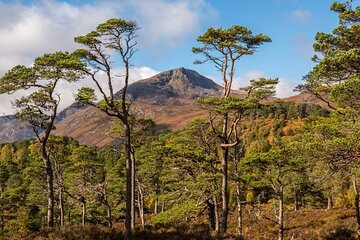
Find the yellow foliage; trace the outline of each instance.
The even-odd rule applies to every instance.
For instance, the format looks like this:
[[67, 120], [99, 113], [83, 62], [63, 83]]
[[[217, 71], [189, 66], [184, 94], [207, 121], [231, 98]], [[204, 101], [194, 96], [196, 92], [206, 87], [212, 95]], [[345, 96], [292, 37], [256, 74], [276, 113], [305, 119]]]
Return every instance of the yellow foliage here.
[[348, 207], [353, 206], [354, 201], [355, 197], [355, 194], [353, 189], [351, 188], [349, 188], [347, 192], [343, 195], [336, 197], [334, 203], [335, 207]]
[[248, 192], [246, 194], [246, 201], [248, 202], [252, 202], [254, 198], [254, 195], [252, 191]]

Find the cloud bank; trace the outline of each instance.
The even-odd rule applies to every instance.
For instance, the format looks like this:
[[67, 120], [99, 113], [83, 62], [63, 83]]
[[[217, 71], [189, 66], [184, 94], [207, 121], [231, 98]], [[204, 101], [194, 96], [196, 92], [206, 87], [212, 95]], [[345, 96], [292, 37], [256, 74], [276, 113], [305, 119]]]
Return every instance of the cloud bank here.
[[[25, 5], [18, 2], [12, 3], [0, 2], [0, 76], [16, 65], [31, 65], [35, 57], [48, 53], [58, 51], [72, 51], [78, 47], [73, 40], [74, 36], [83, 35], [94, 29], [98, 24], [114, 17], [137, 20], [140, 29], [138, 39], [140, 47], [150, 49], [154, 52], [162, 51], [164, 46], [172, 48], [178, 47], [185, 39], [190, 38], [198, 31], [203, 20], [214, 16], [215, 12], [204, 0], [176, 0], [172, 1], [162, 0], [130, 0], [118, 1], [114, 0], [98, 1], [91, 4], [72, 5], [66, 2], [51, 0], [41, 0]], [[15, 95], [0, 95], [0, 114], [13, 113], [10, 102], [25, 93], [21, 92]], [[79, 85], [88, 84], [83, 82], [78, 84], [63, 84], [61, 88], [63, 96], [62, 108], [69, 104], [68, 99], [75, 91]], [[133, 80], [149, 77], [158, 71], [145, 66], [133, 67]]]

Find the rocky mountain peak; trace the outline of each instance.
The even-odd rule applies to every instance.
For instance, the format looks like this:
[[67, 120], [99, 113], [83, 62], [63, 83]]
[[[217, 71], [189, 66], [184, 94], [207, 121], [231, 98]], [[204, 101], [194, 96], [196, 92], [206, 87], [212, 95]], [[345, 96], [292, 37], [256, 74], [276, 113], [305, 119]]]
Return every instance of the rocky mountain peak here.
[[201, 75], [195, 71], [187, 69], [181, 67], [176, 69], [171, 70], [160, 73], [150, 78], [138, 81], [130, 85], [128, 89], [128, 94], [134, 98], [132, 99], [145, 98], [166, 98], [177, 97], [186, 98], [205, 97], [214, 95], [218, 95], [219, 91], [221, 90], [221, 86], [217, 84], [213, 81]]

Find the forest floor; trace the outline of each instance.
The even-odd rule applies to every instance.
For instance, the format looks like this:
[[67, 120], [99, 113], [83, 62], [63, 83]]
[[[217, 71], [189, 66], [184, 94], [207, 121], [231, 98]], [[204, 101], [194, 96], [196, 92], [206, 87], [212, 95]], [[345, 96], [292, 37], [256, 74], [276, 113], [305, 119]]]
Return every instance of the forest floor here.
[[[319, 209], [302, 209], [298, 211], [287, 211], [285, 214], [285, 239], [298, 239], [311, 240], [315, 239], [336, 240], [345, 239], [347, 240], [356, 239], [356, 223], [354, 209], [338, 209], [329, 210]], [[213, 235], [207, 223], [198, 220], [195, 222], [189, 222], [170, 225], [166, 225], [146, 226], [143, 230], [139, 229], [134, 236], [134, 240], [178, 240], [189, 239], [199, 240], [220, 239]], [[121, 224], [115, 224], [113, 228], [107, 228], [89, 224], [84, 227], [78, 226], [73, 226], [57, 230], [44, 229], [37, 233], [30, 234], [26, 236], [14, 236], [9, 239], [64, 240], [81, 240], [123, 239], [123, 233]], [[236, 220], [236, 216], [231, 216], [230, 218], [228, 234], [223, 239], [234, 239], [265, 240], [278, 239], [277, 234], [277, 224], [271, 219], [275, 219], [275, 215], [271, 216], [269, 211], [267, 215], [262, 213], [246, 210], [244, 213], [244, 222], [243, 224], [244, 238], [237, 237]]]

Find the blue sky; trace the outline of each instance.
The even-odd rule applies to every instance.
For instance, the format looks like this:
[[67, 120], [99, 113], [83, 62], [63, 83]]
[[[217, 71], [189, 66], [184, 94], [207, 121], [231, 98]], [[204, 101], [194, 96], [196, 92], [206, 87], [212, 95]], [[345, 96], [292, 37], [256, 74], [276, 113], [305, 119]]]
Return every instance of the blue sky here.
[[[310, 59], [313, 54], [312, 45], [317, 32], [329, 32], [338, 25], [337, 14], [329, 10], [332, 0], [108, 0], [98, 1], [72, 0], [64, 1], [48, 0], [36, 1], [32, 0], [18, 1], [0, 0], [0, 54], [0, 75], [17, 64], [29, 65], [35, 57], [48, 52], [61, 50], [72, 51], [77, 47], [72, 40], [74, 36], [86, 33], [108, 18], [117, 17], [136, 20], [141, 28], [139, 32], [139, 50], [133, 60], [134, 67], [133, 82], [161, 71], [182, 67], [193, 69], [206, 76], [210, 77], [219, 83], [219, 74], [211, 64], [199, 65], [193, 65], [194, 60], [198, 57], [191, 52], [191, 48], [197, 45], [196, 38], [212, 26], [225, 28], [235, 25], [242, 25], [251, 29], [254, 34], [263, 33], [271, 37], [273, 42], [264, 44], [253, 56], [244, 56], [238, 63], [236, 70], [236, 80], [234, 87], [243, 86], [250, 79], [262, 76], [280, 78], [280, 85], [278, 89], [278, 96], [282, 97], [294, 94], [292, 90], [308, 72], [312, 68], [313, 64]], [[9, 113], [11, 96], [0, 96], [0, 113]], [[72, 90], [67, 86], [63, 86], [65, 94], [72, 96]], [[70, 100], [63, 105], [69, 104]]]

